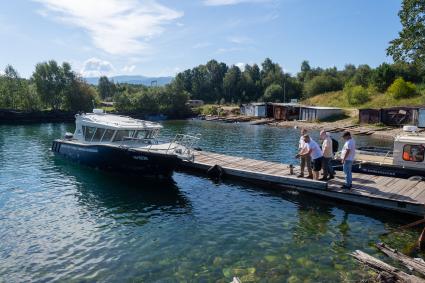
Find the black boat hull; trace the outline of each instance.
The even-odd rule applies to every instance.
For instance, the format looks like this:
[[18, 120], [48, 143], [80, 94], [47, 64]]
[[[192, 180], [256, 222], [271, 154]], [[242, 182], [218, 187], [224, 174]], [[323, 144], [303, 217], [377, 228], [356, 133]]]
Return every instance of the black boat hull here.
[[118, 147], [105, 145], [91, 145], [77, 144], [73, 142], [69, 142], [62, 140], [55, 140], [52, 145], [52, 151], [56, 154], [63, 156], [75, 162], [103, 170], [148, 177], [161, 178], [170, 178], [177, 166], [181, 161], [177, 156], [149, 151], [138, 151], [122, 147]]
[[[404, 178], [406, 179], [411, 177], [418, 176], [425, 178], [425, 170], [410, 168], [405, 168], [393, 165], [386, 164], [382, 164], [368, 163], [367, 162], [361, 163], [353, 162], [352, 172], [367, 174], [372, 175], [387, 176], [400, 178]], [[333, 160], [332, 166], [336, 170], [342, 171], [342, 165], [340, 160]]]

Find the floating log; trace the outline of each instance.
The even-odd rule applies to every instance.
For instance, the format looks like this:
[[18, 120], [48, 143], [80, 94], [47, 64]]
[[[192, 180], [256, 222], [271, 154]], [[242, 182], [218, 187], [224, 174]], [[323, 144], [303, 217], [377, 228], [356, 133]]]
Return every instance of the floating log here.
[[396, 260], [400, 262], [409, 269], [417, 272], [423, 275], [425, 275], [425, 262], [419, 261], [405, 255], [399, 252], [395, 249], [393, 249], [389, 247], [382, 243], [377, 243], [376, 246], [379, 250], [391, 258]]
[[388, 279], [388, 274], [395, 279], [394, 282], [401, 282], [420, 283], [424, 283], [424, 280], [414, 275], [408, 274], [370, 255], [366, 253], [358, 250], [350, 254], [358, 261], [381, 273], [383, 272], [383, 276]]

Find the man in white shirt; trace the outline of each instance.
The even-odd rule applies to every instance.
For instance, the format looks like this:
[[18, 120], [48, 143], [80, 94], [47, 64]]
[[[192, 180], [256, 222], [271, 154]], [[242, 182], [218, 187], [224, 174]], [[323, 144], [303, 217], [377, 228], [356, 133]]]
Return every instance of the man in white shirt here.
[[355, 142], [352, 138], [350, 132], [344, 132], [342, 136], [345, 141], [341, 154], [341, 161], [343, 165], [343, 171], [345, 175], [345, 184], [341, 187], [344, 189], [351, 189], [352, 187], [352, 168], [353, 162], [355, 158]]
[[296, 177], [304, 177], [304, 173], [306, 166], [309, 173], [307, 177], [308, 178], [313, 178], [312, 170], [311, 165], [311, 160], [310, 155], [303, 155], [306, 151], [306, 145], [304, 141], [304, 135], [308, 134], [307, 133], [307, 130], [303, 128], [301, 130], [301, 136], [299, 141], [298, 152], [297, 157], [300, 157], [300, 163], [301, 171], [299, 175]]
[[325, 181], [327, 180], [332, 179], [333, 179], [335, 174], [332, 166], [331, 163], [333, 156], [333, 142], [329, 134], [323, 130], [320, 133], [320, 137], [323, 141], [322, 145], [323, 161], [323, 178], [319, 179]]
[[307, 135], [304, 135], [304, 141], [306, 144], [306, 150], [304, 153], [300, 154], [301, 158], [303, 156], [309, 155], [311, 157], [313, 165], [313, 179], [318, 181], [319, 177], [319, 173], [322, 167], [322, 163], [323, 157], [322, 151], [318, 144]]

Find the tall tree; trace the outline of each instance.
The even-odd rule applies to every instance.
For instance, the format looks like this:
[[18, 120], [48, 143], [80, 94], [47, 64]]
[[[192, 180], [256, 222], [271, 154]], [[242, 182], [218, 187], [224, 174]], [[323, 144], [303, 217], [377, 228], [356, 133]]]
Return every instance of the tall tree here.
[[109, 80], [108, 77], [104, 76], [102, 76], [99, 78], [98, 85], [98, 89], [100, 97], [103, 99], [109, 98], [113, 97], [115, 88], [115, 86], [114, 82]]
[[18, 73], [11, 65], [7, 65], [4, 71], [4, 76], [2, 76], [2, 86], [0, 91], [1, 101], [2, 106], [8, 108], [17, 109], [20, 102], [25, 94], [24, 81], [20, 78]]
[[399, 33], [398, 37], [390, 42], [390, 45], [387, 49], [387, 54], [393, 57], [394, 61], [400, 61], [413, 62], [420, 65], [423, 68], [425, 68], [425, 0], [403, 0], [401, 9], [398, 14], [402, 25], [402, 29]]
[[223, 80], [223, 86], [225, 95], [224, 99], [225, 97], [226, 102], [239, 102], [241, 99], [241, 94], [240, 90], [241, 82], [241, 71], [239, 67], [232, 65], [226, 73]]
[[52, 60], [51, 61], [37, 64], [34, 72], [32, 77], [35, 83], [37, 91], [42, 101], [42, 102], [56, 110], [62, 106], [64, 98], [65, 81], [64, 72], [61, 66], [58, 65], [56, 61]]

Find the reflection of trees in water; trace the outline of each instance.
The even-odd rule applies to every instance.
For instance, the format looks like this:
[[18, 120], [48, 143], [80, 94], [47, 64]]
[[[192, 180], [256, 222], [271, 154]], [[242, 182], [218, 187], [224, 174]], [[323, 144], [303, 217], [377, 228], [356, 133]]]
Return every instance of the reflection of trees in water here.
[[172, 214], [187, 214], [191, 212], [191, 205], [189, 201], [179, 190], [172, 180], [166, 181], [145, 180], [143, 177], [129, 176], [99, 171], [88, 167], [70, 163], [70, 161], [60, 158], [55, 158], [54, 161], [56, 168], [69, 179], [73, 179], [78, 193], [76, 196], [78, 201], [88, 212], [110, 217], [115, 218], [121, 218], [126, 221], [133, 221], [143, 224], [147, 222], [149, 217], [159, 214], [165, 213]]

